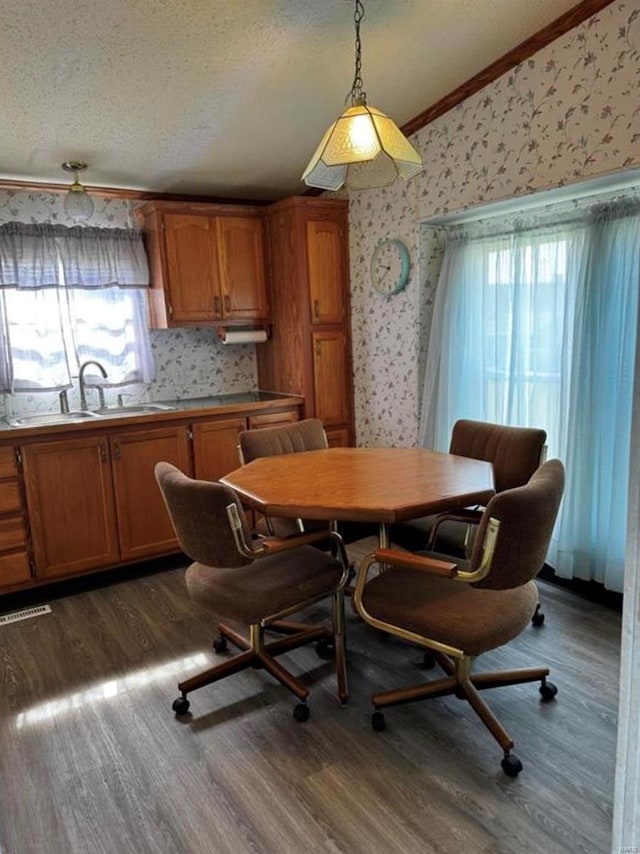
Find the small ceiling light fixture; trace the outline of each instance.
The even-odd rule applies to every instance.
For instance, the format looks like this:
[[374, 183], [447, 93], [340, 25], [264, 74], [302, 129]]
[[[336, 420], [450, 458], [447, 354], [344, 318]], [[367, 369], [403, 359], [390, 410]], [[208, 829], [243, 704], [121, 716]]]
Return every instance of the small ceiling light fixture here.
[[92, 215], [94, 211], [94, 204], [93, 199], [89, 196], [85, 187], [79, 182], [77, 173], [87, 169], [87, 164], [79, 161], [65, 161], [62, 165], [62, 169], [74, 174], [74, 181], [64, 199], [64, 209], [67, 215], [75, 222], [82, 222], [88, 220]]
[[355, 0], [354, 22], [355, 26], [355, 74], [351, 89], [346, 100], [350, 104], [327, 131], [301, 178], [307, 185], [327, 190], [338, 190], [346, 183], [352, 190], [386, 186], [392, 184], [397, 177], [407, 180], [420, 172], [423, 167], [422, 158], [399, 129], [393, 120], [376, 108], [368, 105], [361, 75], [361, 55], [360, 24], [364, 17], [364, 8], [361, 0]]

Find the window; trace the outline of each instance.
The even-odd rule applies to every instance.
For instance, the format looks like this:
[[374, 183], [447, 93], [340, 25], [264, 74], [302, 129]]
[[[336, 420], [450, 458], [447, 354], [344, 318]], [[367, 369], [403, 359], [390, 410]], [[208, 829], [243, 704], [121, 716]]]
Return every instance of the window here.
[[153, 365], [147, 325], [147, 300], [148, 270], [141, 239], [137, 232], [120, 229], [103, 229], [10, 223], [0, 227], [0, 329], [3, 358], [0, 377], [4, 391], [41, 391], [65, 388], [78, 373], [80, 364], [88, 359], [98, 359], [107, 371], [106, 386], [118, 386], [150, 381], [153, 377]]
[[550, 222], [549, 216], [527, 227], [459, 229], [448, 234], [436, 296], [427, 364], [421, 429], [424, 445], [446, 449], [453, 424], [459, 417], [546, 429], [548, 436], [548, 457], [558, 457], [566, 464], [566, 489], [549, 559], [560, 576], [597, 580], [613, 590], [622, 590], [623, 580], [631, 416], [640, 270], [640, 205], [627, 202], [593, 207]]

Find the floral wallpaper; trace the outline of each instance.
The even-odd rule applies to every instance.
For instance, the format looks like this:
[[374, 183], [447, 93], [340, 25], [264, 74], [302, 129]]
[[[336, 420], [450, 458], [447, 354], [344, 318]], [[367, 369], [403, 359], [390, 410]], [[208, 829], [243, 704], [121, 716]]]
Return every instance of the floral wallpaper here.
[[[129, 387], [130, 402], [144, 400], [168, 400], [247, 391], [257, 389], [257, 370], [254, 345], [224, 345], [218, 340], [216, 329], [202, 328], [151, 330], [151, 341], [156, 367], [156, 378], [147, 386]], [[60, 223], [70, 225], [63, 210], [63, 194], [0, 190], [0, 223], [10, 221]], [[95, 209], [90, 225], [106, 227], [137, 227], [133, 215], [134, 203], [121, 199], [104, 199], [94, 196]], [[0, 395], [0, 417], [56, 409], [58, 405], [57, 395], [49, 393]], [[78, 389], [74, 387], [69, 393], [70, 407], [76, 409], [79, 405]], [[104, 390], [108, 403], [115, 402], [117, 391]]]
[[[440, 250], [432, 230], [424, 226], [430, 219], [478, 205], [527, 194], [640, 166], [640, 10], [637, 0], [618, 0], [414, 135], [412, 141], [424, 156], [425, 170], [409, 183], [398, 182], [386, 189], [352, 192], [349, 199], [354, 376], [357, 438], [360, 445], [417, 445], [420, 395]], [[409, 245], [413, 262], [410, 284], [404, 292], [390, 299], [374, 292], [369, 279], [369, 260], [375, 243], [384, 236], [400, 237]]]

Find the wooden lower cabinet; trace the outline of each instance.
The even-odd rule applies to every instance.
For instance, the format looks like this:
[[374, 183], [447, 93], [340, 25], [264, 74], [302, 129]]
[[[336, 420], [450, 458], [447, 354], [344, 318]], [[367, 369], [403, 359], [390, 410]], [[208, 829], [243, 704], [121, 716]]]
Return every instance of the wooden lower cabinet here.
[[[54, 438], [43, 436], [14, 444], [0, 444], [0, 593], [104, 568], [111, 568], [147, 558], [181, 551], [153, 471], [158, 461], [168, 461], [187, 475], [214, 482], [239, 466], [238, 435], [256, 415], [248, 412], [244, 414], [231, 413], [217, 417], [164, 422], [162, 426], [130, 427], [126, 424]], [[271, 413], [265, 411], [265, 426], [298, 419], [298, 405]]]
[[246, 429], [246, 419], [242, 417], [228, 418], [194, 424], [193, 432], [194, 473], [196, 478], [211, 481], [217, 481], [222, 477], [240, 466], [238, 446], [239, 440], [239, 433]]
[[31, 529], [36, 577], [59, 577], [125, 561], [178, 550], [177, 540], [154, 476], [154, 465], [159, 460], [167, 460], [189, 474], [190, 464], [187, 430], [183, 427], [169, 427], [30, 444], [23, 448], [23, 466]]
[[118, 561], [119, 557], [112, 475], [109, 454], [109, 438], [101, 434], [73, 439], [30, 444], [23, 448], [23, 468], [36, 575], [40, 577], [65, 576]]
[[117, 515], [117, 526], [121, 560], [130, 560], [178, 550], [179, 546], [160, 491], [155, 480], [154, 469], [156, 463], [161, 460], [171, 463], [188, 475], [191, 471], [189, 449], [189, 430], [183, 426], [158, 428], [119, 433], [110, 438], [113, 477]]
[[297, 422], [300, 418], [297, 410], [294, 411], [286, 411], [273, 413], [262, 414], [249, 417], [249, 429], [259, 429], [284, 426], [288, 424]]
[[339, 429], [333, 429], [325, 430], [329, 447], [349, 447], [349, 433], [347, 428], [343, 428]]
[[326, 428], [336, 425], [344, 424], [346, 419], [345, 413], [349, 412], [349, 394], [347, 340], [344, 332], [337, 330], [312, 333], [313, 347], [313, 360], [315, 399], [315, 416], [322, 420]]
[[0, 589], [29, 581], [31, 577], [31, 565], [28, 550], [28, 535], [24, 510], [23, 491], [18, 464], [20, 456], [15, 447], [11, 445], [0, 448]]

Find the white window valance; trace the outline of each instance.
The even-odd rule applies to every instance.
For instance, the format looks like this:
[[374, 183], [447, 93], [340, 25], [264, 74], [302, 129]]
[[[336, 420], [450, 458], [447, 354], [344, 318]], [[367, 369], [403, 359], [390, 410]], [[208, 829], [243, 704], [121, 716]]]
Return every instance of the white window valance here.
[[0, 225], [0, 288], [42, 288], [62, 286], [70, 288], [132, 287], [145, 288], [149, 286], [149, 269], [141, 234], [136, 230], [117, 228], [111, 229], [43, 224], [30, 224], [12, 222]]
[[148, 329], [148, 297], [149, 271], [141, 233], [128, 229], [91, 228], [11, 222], [0, 226], [0, 391], [9, 392], [58, 390], [69, 387], [82, 362], [93, 358], [102, 363], [109, 375], [99, 383], [108, 387], [150, 382], [155, 374]]

